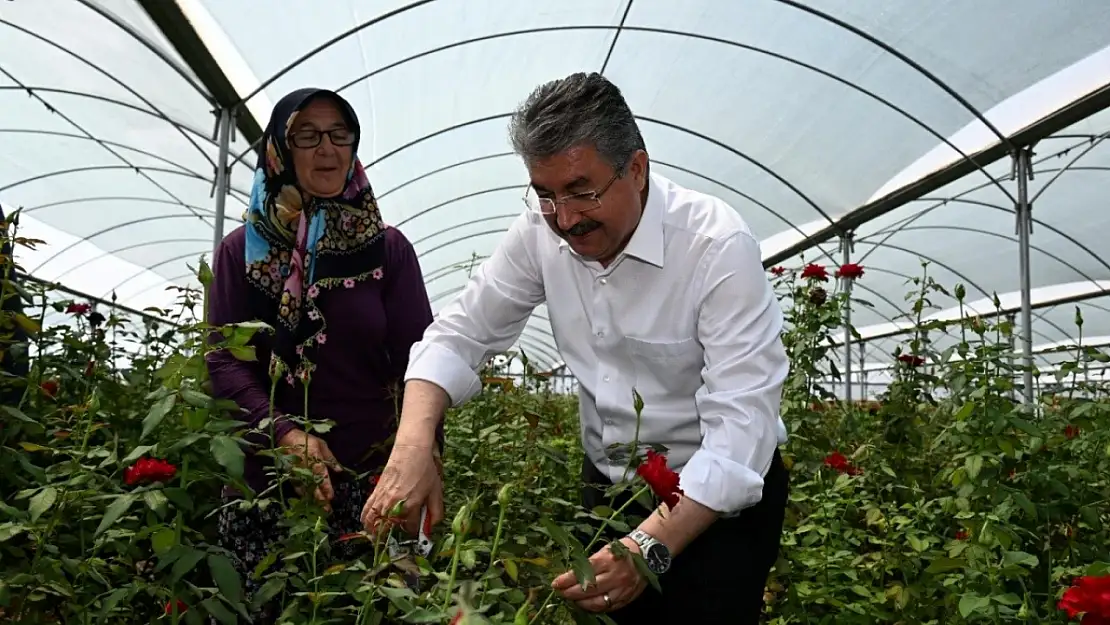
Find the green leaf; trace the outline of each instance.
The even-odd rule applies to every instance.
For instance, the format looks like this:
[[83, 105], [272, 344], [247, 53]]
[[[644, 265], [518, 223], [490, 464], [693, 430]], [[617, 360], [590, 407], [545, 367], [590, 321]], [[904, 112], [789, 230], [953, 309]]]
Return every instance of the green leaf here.
[[183, 553], [175, 560], [171, 574], [171, 579], [174, 584], [184, 576], [192, 571], [196, 566], [206, 555], [204, 551], [197, 549], [187, 547]]
[[1011, 416], [1010, 420], [1012, 425], [1016, 428], [1032, 436], [1040, 436], [1040, 430], [1033, 424], [1019, 417]]
[[125, 586], [114, 590], [103, 600], [98, 618], [99, 622], [106, 622], [110, 614], [129, 591], [130, 587]]
[[966, 619], [970, 614], [983, 609], [989, 606], [990, 602], [988, 598], [981, 597], [973, 593], [964, 594], [959, 603], [958, 608], [961, 616]]
[[967, 457], [965, 460], [965, 465], [967, 472], [968, 478], [973, 480], [980, 474], [983, 464], [983, 456], [976, 454]]
[[226, 436], [214, 436], [210, 442], [210, 450], [213, 456], [219, 464], [225, 468], [232, 477], [239, 478], [243, 477], [245, 455], [238, 443], [233, 438]]
[[194, 407], [199, 408], [208, 408], [212, 398], [204, 393], [190, 389], [182, 389], [181, 395], [185, 402]]
[[107, 508], [101, 521], [94, 533], [94, 538], [99, 536], [113, 525], [130, 507], [137, 498], [134, 494], [129, 493], [120, 496]]
[[229, 559], [221, 554], [210, 554], [207, 560], [209, 569], [215, 582], [221, 593], [231, 604], [239, 603], [242, 598], [242, 586], [240, 576]]
[[217, 599], [213, 597], [202, 601], [201, 604], [208, 613], [214, 617], [221, 623], [228, 625], [238, 625], [238, 620], [235, 614], [229, 610]]
[[142, 432], [140, 436], [140, 440], [145, 438], [159, 426], [174, 406], [177, 400], [177, 395], [171, 393], [153, 405], [144, 419]]
[[1015, 491], [1011, 494], [1014, 500], [1031, 519], [1037, 520], [1038, 516], [1036, 507], [1022, 491]]
[[422, 607], [418, 607], [404, 615], [403, 622], [408, 623], [441, 623], [447, 616], [447, 614], [438, 610], [434, 610]]
[[163, 528], [152, 535], [151, 540], [152, 548], [155, 553], [159, 555], [164, 554], [174, 547], [176, 543], [176, 534], [174, 530], [169, 528]]
[[154, 448], [154, 445], [140, 445], [134, 449], [124, 458], [119, 462], [124, 465], [129, 465], [133, 463], [141, 457], [146, 454]]
[[146, 490], [142, 494], [144, 501], [150, 509], [160, 516], [164, 515], [166, 511], [168, 503], [167, 497], [159, 490]]
[[1032, 567], [1036, 567], [1039, 561], [1037, 557], [1031, 554], [1021, 551], [1006, 551], [1003, 558], [1004, 565], [1018, 565]]
[[254, 346], [231, 346], [226, 348], [237, 360], [251, 362], [257, 361], [257, 355]]
[[258, 611], [283, 590], [286, 584], [286, 579], [282, 577], [272, 577], [266, 581], [256, 593], [252, 596], [252, 607], [254, 611]]
[[39, 323], [22, 313], [16, 313], [14, 316], [15, 323], [29, 335], [33, 337], [41, 331], [41, 327]]
[[966, 560], [958, 558], [938, 557], [931, 561], [926, 570], [927, 573], [932, 574], [940, 573], [964, 568], [967, 564]]
[[584, 587], [595, 582], [596, 578], [594, 569], [592, 565], [584, 552], [579, 549], [574, 549], [572, 555], [572, 570], [579, 585]]
[[37, 521], [41, 515], [54, 505], [58, 497], [58, 492], [56, 488], [48, 486], [37, 493], [31, 500], [29, 504], [29, 510], [30, 520], [33, 522]]

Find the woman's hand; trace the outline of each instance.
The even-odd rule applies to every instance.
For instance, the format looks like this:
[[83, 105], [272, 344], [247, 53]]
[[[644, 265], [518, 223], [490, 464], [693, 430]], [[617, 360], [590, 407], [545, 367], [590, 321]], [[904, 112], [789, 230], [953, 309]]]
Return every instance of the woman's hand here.
[[[321, 480], [315, 491], [314, 496], [329, 514], [331, 511], [331, 502], [334, 496], [334, 492], [330, 479], [329, 468], [342, 472], [340, 464], [333, 455], [325, 441], [313, 435], [298, 429], [294, 429], [287, 433], [278, 441], [279, 445], [298, 457], [297, 461], [300, 466], [307, 467]], [[303, 488], [296, 486], [297, 493], [303, 496]]]
[[[361, 518], [364, 526], [369, 533], [375, 533], [383, 521], [400, 520], [402, 528], [409, 534], [415, 534], [419, 531], [420, 512], [423, 505], [427, 505], [431, 524], [435, 525], [443, 519], [444, 508], [441, 471], [433, 448], [407, 445], [394, 445], [386, 465], [376, 486], [365, 504]], [[399, 519], [389, 519], [390, 512], [399, 501], [405, 502]]]

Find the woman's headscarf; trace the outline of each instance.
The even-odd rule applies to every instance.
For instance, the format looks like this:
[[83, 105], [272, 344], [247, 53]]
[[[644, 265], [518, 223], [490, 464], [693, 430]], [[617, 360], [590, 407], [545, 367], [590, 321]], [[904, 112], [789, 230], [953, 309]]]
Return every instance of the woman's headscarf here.
[[[263, 137], [246, 220], [246, 271], [257, 305], [253, 310], [275, 310], [275, 315], [263, 319], [274, 324], [273, 354], [302, 379], [311, 373], [312, 351], [326, 341], [326, 322], [315, 303], [330, 288], [352, 288], [358, 281], [382, 278], [384, 269], [384, 225], [372, 189], [357, 155], [360, 133], [358, 119], [350, 105], [335, 92], [310, 88], [295, 91], [282, 98], [275, 106]], [[337, 104], [355, 138], [346, 186], [338, 197], [320, 198], [301, 192], [295, 173], [289, 136], [298, 113], [317, 97], [329, 98]]]

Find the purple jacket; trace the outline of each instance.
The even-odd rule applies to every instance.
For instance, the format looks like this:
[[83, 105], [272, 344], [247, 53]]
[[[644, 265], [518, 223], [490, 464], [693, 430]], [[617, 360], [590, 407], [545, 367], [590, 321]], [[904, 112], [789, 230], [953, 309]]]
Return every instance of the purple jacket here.
[[[327, 342], [320, 348], [308, 395], [308, 416], [312, 421], [331, 420], [335, 426], [322, 436], [340, 463], [358, 472], [375, 471], [385, 464], [401, 403], [400, 392], [411, 346], [420, 340], [433, 317], [415, 249], [400, 231], [391, 227], [386, 232], [386, 272], [380, 280], [366, 280], [349, 289], [335, 289], [324, 292], [316, 302], [328, 323]], [[255, 340], [258, 362], [242, 362], [223, 350], [209, 354], [208, 363], [214, 396], [235, 401], [243, 411], [240, 418], [253, 428], [270, 415], [269, 336], [258, 332]], [[274, 311], [250, 310], [245, 272], [245, 226], [229, 233], [216, 250], [213, 263], [214, 280], [209, 295], [209, 322], [214, 325], [257, 320], [273, 323]], [[279, 381], [275, 398], [274, 414], [304, 415], [303, 387]], [[265, 468], [268, 458], [247, 454], [246, 481], [257, 493], [267, 486]], [[297, 425], [279, 420], [274, 430], [277, 438]]]

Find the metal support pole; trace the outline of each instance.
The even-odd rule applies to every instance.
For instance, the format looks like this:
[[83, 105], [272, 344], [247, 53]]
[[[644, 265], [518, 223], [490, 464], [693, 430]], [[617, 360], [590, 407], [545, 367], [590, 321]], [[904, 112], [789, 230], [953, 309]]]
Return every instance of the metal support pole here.
[[[1016, 335], [1014, 331], [1017, 327], [1016, 318], [1016, 314], [1012, 312], [1006, 314], [1007, 321], [1011, 329], [1011, 333], [1009, 339], [1009, 347], [1007, 355], [1007, 362], [1009, 369], [1011, 381], [1015, 381], [1012, 373], [1015, 367], [1016, 339]], [[1012, 398], [1016, 392], [1011, 394]]]
[[218, 246], [224, 237], [224, 228], [225, 208], [229, 178], [228, 158], [232, 132], [233, 113], [230, 109], [222, 108], [219, 110], [216, 136], [218, 144], [218, 155], [216, 164], [214, 192], [215, 198], [215, 221], [213, 231], [213, 251]]
[[[852, 279], [848, 277], [841, 277], [841, 287], [845, 294], [845, 298], [843, 315], [844, 333], [843, 341], [844, 345], [844, 387], [845, 401], [850, 404], [853, 398], [852, 385], [852, 352], [851, 343], [852, 339], [851, 328], [851, 304], [850, 300], [852, 283]], [[853, 233], [850, 231], [843, 234], [840, 239], [840, 247], [842, 258], [842, 266], [850, 263], [853, 244]]]
[[866, 346], [862, 341], [859, 345], [859, 374], [861, 389], [861, 400], [868, 400], [868, 390], [867, 386], [868, 380], [868, 373], [865, 367], [866, 363]]
[[1028, 183], [1032, 178], [1032, 147], [1023, 147], [1013, 157], [1014, 175], [1017, 182], [1017, 196], [1015, 204], [1016, 226], [1019, 248], [1019, 273], [1021, 301], [1021, 338], [1024, 369], [1023, 376], [1023, 402], [1028, 409], [1034, 406], [1032, 332], [1030, 258], [1030, 237], [1032, 233], [1032, 206], [1029, 200]]

